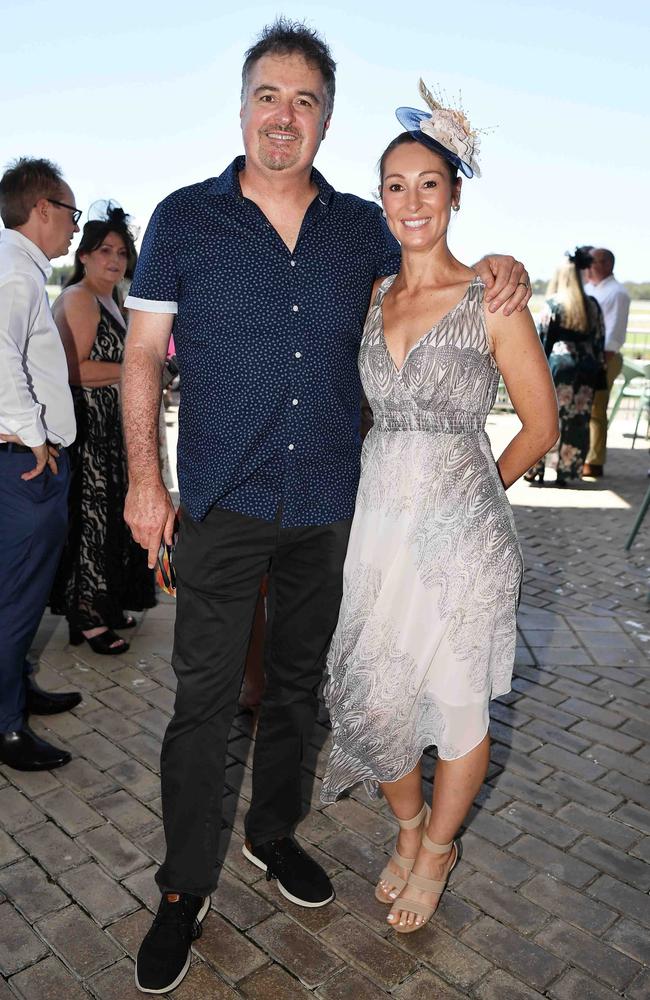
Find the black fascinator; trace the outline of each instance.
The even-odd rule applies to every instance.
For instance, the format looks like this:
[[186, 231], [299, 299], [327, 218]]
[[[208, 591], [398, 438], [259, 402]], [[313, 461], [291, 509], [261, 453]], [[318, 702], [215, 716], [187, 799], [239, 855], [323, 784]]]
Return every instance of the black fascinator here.
[[591, 267], [593, 260], [592, 256], [590, 252], [592, 248], [584, 246], [577, 246], [573, 252], [569, 251], [566, 251], [566, 255], [571, 263], [575, 265], [578, 270], [585, 270]]

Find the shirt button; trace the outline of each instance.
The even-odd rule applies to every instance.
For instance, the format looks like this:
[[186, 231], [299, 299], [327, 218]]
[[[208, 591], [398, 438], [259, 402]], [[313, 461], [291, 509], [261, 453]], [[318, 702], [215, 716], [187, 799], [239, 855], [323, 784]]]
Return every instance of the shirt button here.
[[295, 398], [292, 401], [292, 405], [295, 406], [297, 406], [299, 401], [297, 400], [299, 399]]
[[295, 446], [293, 445], [295, 444], [291, 443], [288, 446], [288, 450], [293, 451]]
[[298, 312], [299, 310], [299, 306], [296, 304], [295, 303], [292, 307], [292, 311], [294, 312]]
[[295, 267], [296, 265], [296, 261], [292, 259], [290, 262], [290, 266]]
[[302, 357], [302, 353], [300, 351], [296, 351], [294, 355], [295, 357], [295, 358], [299, 359]]

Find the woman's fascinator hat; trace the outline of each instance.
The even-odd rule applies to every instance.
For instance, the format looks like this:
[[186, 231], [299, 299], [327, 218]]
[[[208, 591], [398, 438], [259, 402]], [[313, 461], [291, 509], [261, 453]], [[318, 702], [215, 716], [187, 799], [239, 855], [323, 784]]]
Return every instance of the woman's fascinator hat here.
[[110, 199], [101, 199], [93, 202], [88, 210], [88, 221], [106, 223], [115, 226], [117, 232], [126, 231], [134, 242], [138, 237], [140, 228], [132, 224], [132, 217], [127, 214], [116, 200]]
[[442, 103], [434, 97], [420, 78], [418, 91], [430, 110], [426, 111], [408, 107], [399, 107], [395, 113], [402, 126], [416, 139], [444, 157], [461, 170], [466, 177], [482, 176], [477, 159], [479, 148], [479, 136], [477, 130], [473, 130], [462, 108], [444, 107]]
[[585, 270], [591, 267], [593, 260], [592, 253], [593, 247], [583, 246], [577, 246], [574, 251], [566, 251], [565, 255], [568, 259], [570, 263], [580, 270]]

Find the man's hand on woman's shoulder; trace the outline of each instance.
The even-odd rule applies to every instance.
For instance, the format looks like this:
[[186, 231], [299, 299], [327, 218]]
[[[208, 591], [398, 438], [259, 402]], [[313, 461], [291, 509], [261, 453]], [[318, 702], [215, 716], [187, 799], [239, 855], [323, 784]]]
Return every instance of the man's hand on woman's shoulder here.
[[509, 315], [516, 310], [523, 311], [532, 295], [529, 276], [523, 264], [511, 256], [491, 254], [484, 257], [472, 267], [486, 286], [485, 300], [490, 312], [496, 312], [503, 306], [505, 315]]

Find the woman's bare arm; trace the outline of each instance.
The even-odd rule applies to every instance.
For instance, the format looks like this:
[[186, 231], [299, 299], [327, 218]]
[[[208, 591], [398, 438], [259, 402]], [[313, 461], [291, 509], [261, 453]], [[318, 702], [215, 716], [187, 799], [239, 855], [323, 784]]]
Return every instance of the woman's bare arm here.
[[530, 312], [526, 309], [522, 312], [516, 311], [507, 316], [503, 312], [485, 313], [488, 332], [495, 360], [502, 375], [511, 400], [522, 427], [505, 449], [497, 462], [500, 476], [506, 489], [547, 452], [557, 439], [559, 432], [557, 399], [550, 371]]
[[121, 363], [89, 359], [95, 341], [100, 317], [100, 309], [96, 298], [86, 289], [80, 286], [71, 286], [54, 303], [53, 314], [65, 350], [68, 367], [70, 384], [75, 386], [98, 387], [119, 383], [121, 375]]

